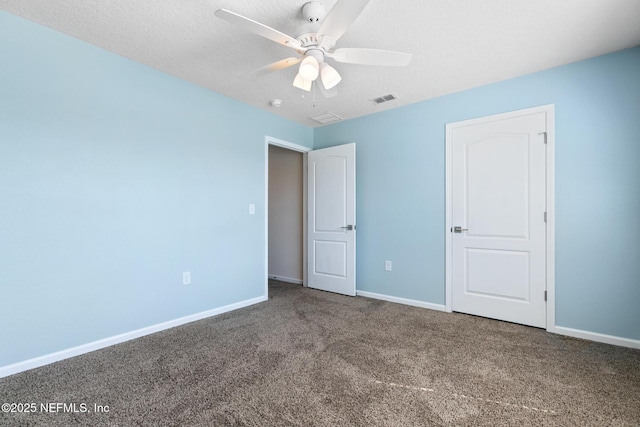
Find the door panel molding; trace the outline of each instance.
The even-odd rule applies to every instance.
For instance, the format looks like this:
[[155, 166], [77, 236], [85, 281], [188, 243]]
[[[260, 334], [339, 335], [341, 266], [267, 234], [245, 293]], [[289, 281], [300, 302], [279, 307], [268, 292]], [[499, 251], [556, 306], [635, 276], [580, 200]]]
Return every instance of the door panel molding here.
[[445, 193], [446, 198], [445, 237], [445, 310], [450, 313], [453, 309], [453, 234], [451, 230], [454, 225], [467, 225], [465, 224], [453, 224], [453, 215], [454, 211], [453, 200], [453, 130], [462, 127], [475, 125], [491, 121], [510, 119], [543, 112], [546, 117], [546, 151], [545, 155], [546, 167], [545, 173], [546, 207], [546, 270], [545, 274], [547, 295], [546, 316], [546, 331], [555, 332], [555, 228], [555, 109], [553, 104], [541, 106], [446, 124], [446, 170]]

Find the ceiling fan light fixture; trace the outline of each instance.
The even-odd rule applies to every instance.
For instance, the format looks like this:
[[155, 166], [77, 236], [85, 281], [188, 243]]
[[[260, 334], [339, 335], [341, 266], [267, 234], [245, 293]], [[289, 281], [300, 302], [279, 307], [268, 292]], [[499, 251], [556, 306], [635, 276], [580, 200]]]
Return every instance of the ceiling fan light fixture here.
[[[253, 74], [260, 76], [299, 64], [298, 73], [293, 83], [294, 87], [309, 91], [320, 76], [322, 84], [318, 87], [326, 98], [337, 95], [336, 85], [343, 80], [338, 71], [324, 62], [327, 57], [337, 62], [362, 65], [405, 66], [411, 61], [412, 55], [407, 53], [376, 49], [360, 48], [345, 48], [333, 49], [336, 43], [359, 16], [370, 0], [337, 0], [327, 15], [320, 0], [309, 0], [302, 6], [302, 14], [307, 22], [299, 31], [296, 38], [290, 36], [261, 23], [226, 9], [215, 10], [215, 16], [241, 28], [296, 51], [299, 56], [284, 59], [260, 68]], [[314, 91], [314, 107], [315, 105], [315, 89]]]
[[335, 68], [325, 63], [321, 63], [321, 80], [323, 85], [327, 90], [331, 89], [337, 85], [342, 79], [340, 75]]
[[319, 65], [318, 60], [314, 57], [309, 55], [304, 58], [301, 63], [299, 69], [299, 75], [305, 80], [309, 81], [313, 81], [318, 78], [319, 72]]
[[304, 79], [300, 72], [298, 73], [295, 78], [293, 84], [294, 87], [304, 90], [309, 92], [311, 90], [312, 82], [313, 81]]

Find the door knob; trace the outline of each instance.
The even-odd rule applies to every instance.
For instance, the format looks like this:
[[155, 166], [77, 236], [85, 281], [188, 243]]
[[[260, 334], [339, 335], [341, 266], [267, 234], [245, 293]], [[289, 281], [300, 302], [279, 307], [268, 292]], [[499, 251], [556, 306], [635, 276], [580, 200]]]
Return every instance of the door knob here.
[[356, 229], [354, 225], [348, 225], [346, 226], [341, 227], [341, 229], [352, 230]]
[[460, 226], [454, 226], [453, 228], [453, 232], [456, 233], [460, 233], [464, 231], [468, 231], [468, 229], [464, 228], [463, 228]]

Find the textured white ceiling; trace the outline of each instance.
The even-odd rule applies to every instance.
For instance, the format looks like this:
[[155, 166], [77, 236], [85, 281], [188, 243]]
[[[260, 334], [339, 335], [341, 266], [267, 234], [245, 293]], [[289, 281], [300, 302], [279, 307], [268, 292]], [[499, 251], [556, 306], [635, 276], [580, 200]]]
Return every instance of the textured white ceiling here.
[[[404, 51], [414, 54], [411, 64], [403, 69], [332, 63], [342, 76], [338, 96], [327, 99], [318, 94], [315, 108], [311, 94], [292, 87], [297, 66], [259, 78], [243, 75], [266, 64], [295, 55], [294, 51], [236, 27], [213, 16], [216, 9], [225, 8], [265, 24], [294, 37], [298, 26], [304, 23], [300, 10], [305, 0], [0, 0], [2, 9], [217, 92], [312, 127], [319, 125], [308, 117], [327, 112], [349, 119], [561, 65], [630, 47], [640, 45], [640, 0], [372, 0], [347, 32], [338, 42], [336, 47], [361, 47]], [[397, 100], [377, 105], [369, 100], [390, 93], [397, 95]], [[268, 104], [273, 97], [283, 99], [282, 107], [275, 109]], [[336, 0], [322, 0], [328, 10]]]

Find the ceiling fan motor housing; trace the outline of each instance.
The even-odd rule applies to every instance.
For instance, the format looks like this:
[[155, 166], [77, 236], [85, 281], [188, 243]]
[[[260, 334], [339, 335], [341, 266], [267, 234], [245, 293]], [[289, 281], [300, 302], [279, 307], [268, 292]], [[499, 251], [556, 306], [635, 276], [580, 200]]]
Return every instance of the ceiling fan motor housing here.
[[312, 23], [316, 23], [321, 21], [325, 16], [325, 9], [323, 4], [319, 2], [315, 1], [311, 1], [304, 4], [302, 8], [302, 12], [305, 20]]
[[306, 26], [310, 24], [306, 24], [298, 29], [297, 34], [300, 34], [296, 38], [300, 43], [303, 48], [309, 48], [318, 45], [317, 30], [317, 25], [311, 25], [311, 28]]
[[312, 56], [316, 59], [318, 63], [322, 63], [324, 60], [324, 53], [322, 50], [315, 48], [311, 48], [305, 52], [305, 57], [308, 56]]

